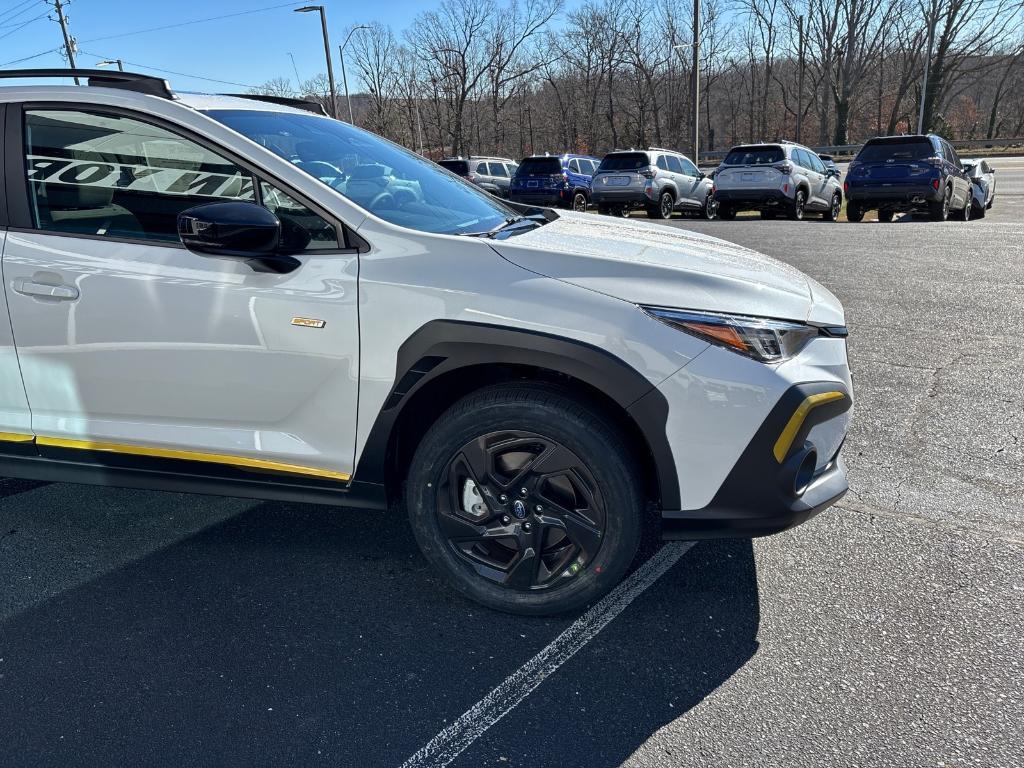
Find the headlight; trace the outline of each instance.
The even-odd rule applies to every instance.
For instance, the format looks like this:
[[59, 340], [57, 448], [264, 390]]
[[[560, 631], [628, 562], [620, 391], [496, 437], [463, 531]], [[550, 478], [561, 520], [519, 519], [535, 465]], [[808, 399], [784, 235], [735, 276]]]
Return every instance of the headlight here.
[[693, 335], [707, 342], [725, 347], [735, 352], [765, 363], [777, 363], [795, 356], [812, 339], [820, 335], [845, 336], [845, 329], [824, 329], [800, 323], [744, 316], [650, 307], [641, 307], [646, 313], [668, 325]]

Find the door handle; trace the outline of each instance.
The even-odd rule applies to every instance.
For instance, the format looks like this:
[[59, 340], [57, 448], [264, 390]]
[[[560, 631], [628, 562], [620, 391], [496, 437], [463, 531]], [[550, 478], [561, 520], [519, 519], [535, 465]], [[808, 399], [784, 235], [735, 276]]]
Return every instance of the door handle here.
[[68, 285], [50, 285], [36, 282], [23, 278], [18, 278], [12, 281], [12, 286], [15, 291], [25, 295], [62, 300], [73, 300], [79, 298], [79, 291], [76, 287]]

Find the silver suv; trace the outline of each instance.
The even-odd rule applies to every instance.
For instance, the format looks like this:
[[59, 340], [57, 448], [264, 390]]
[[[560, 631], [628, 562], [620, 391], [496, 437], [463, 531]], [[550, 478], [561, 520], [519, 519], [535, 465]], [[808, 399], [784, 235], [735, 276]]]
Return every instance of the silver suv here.
[[716, 209], [712, 181], [687, 157], [675, 151], [658, 148], [651, 148], [645, 151], [614, 151], [605, 156], [592, 180], [592, 201], [603, 214], [628, 215], [633, 208], [645, 208], [649, 217], [659, 219], [670, 218], [674, 210], [696, 213], [708, 219], [715, 219]]
[[736, 146], [730, 151], [715, 173], [715, 198], [718, 204], [718, 215], [723, 219], [732, 219], [739, 210], [758, 210], [764, 219], [774, 218], [778, 213], [794, 220], [803, 219], [806, 212], [820, 212], [826, 220], [833, 221], [838, 218], [842, 204], [842, 190], [837, 169], [829, 169], [817, 154], [808, 148], [791, 142], [782, 142]]
[[473, 156], [469, 158], [448, 158], [441, 160], [438, 164], [459, 176], [475, 184], [486, 191], [499, 197], [508, 198], [510, 189], [510, 181], [518, 168], [518, 164], [509, 158]]

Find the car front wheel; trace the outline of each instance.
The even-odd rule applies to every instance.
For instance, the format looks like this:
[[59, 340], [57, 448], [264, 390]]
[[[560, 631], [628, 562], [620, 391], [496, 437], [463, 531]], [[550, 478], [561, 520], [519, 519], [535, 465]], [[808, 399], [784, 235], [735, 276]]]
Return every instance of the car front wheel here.
[[547, 615], [577, 610], [605, 595], [623, 577], [639, 545], [643, 504], [632, 454], [616, 428], [594, 410], [555, 386], [519, 384], [488, 387], [461, 399], [434, 423], [418, 446], [409, 470], [405, 496], [413, 532], [424, 554], [458, 592], [492, 609], [524, 615]]
[[586, 212], [588, 205], [588, 201], [586, 195], [582, 192], [577, 191], [573, 196], [572, 203], [572, 209], [577, 212]]
[[840, 215], [842, 204], [841, 196], [837, 191], [833, 196], [828, 210], [824, 214], [824, 219], [827, 221], [837, 221]]
[[806, 193], [802, 190], [797, 190], [794, 200], [789, 209], [788, 213], [791, 220], [802, 220], [804, 217], [804, 212], [806, 200]]

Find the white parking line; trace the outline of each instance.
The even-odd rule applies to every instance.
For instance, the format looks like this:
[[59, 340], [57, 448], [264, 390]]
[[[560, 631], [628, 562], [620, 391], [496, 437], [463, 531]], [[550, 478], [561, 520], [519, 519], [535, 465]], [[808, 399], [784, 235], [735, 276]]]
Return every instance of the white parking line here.
[[471, 744], [521, 702], [546, 679], [581, 649], [672, 566], [693, 546], [693, 542], [671, 542], [666, 544], [652, 557], [612, 591], [494, 689], [404, 762], [400, 768], [444, 768]]

